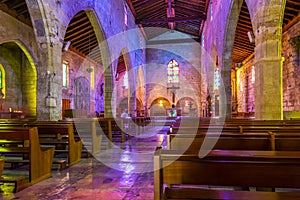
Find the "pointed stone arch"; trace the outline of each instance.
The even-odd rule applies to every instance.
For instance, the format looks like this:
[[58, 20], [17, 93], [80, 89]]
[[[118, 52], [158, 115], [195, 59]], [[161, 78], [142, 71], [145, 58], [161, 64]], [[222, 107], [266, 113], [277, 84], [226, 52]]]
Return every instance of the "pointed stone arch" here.
[[29, 51], [21, 42], [17, 41], [10, 41], [0, 45], [1, 50], [0, 57], [1, 57], [0, 62], [6, 72], [5, 75], [5, 90], [5, 97], [4, 108], [9, 107], [17, 110], [21, 110], [25, 112], [26, 117], [33, 118], [37, 118], [37, 73], [35, 63]]

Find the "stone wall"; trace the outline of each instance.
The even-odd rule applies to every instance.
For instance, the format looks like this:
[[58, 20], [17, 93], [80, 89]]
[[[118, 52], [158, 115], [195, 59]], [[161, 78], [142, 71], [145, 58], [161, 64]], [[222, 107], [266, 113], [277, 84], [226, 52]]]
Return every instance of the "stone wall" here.
[[[75, 80], [80, 77], [85, 77], [88, 81], [90, 85], [91, 83], [91, 78], [92, 78], [91, 74], [94, 73], [94, 88], [90, 87], [90, 92], [89, 96], [90, 100], [90, 106], [91, 106], [95, 105], [94, 109], [90, 109], [90, 115], [93, 115], [95, 111], [100, 112], [105, 110], [100, 110], [100, 105], [96, 106], [95, 104], [97, 104], [96, 99], [98, 99], [98, 96], [103, 97], [104, 94], [101, 95], [99, 89], [100, 91], [101, 84], [103, 81], [103, 76], [98, 76], [102, 74], [103, 74], [104, 68], [103, 70], [103, 66], [87, 58], [85, 58], [71, 51], [67, 51], [62, 54], [62, 58], [63, 62], [67, 62], [69, 66], [69, 83], [67, 87], [63, 87], [62, 92], [62, 98], [70, 100], [71, 105], [71, 109], [75, 109], [75, 103], [74, 105], [75, 97]], [[88, 70], [92, 67], [93, 68], [93, 72], [92, 72]], [[102, 100], [102, 105], [103, 103], [103, 98]]]
[[[286, 118], [293, 117], [298, 111], [298, 117], [300, 112], [300, 77], [300, 50], [299, 52], [300, 44], [300, 33], [299, 35], [300, 27], [300, 21], [283, 33], [282, 42], [282, 56], [284, 57], [282, 78], [283, 80], [283, 107]], [[293, 114], [288, 114], [293, 111]]]
[[240, 112], [254, 112], [255, 105], [254, 98], [254, 93], [255, 73], [255, 69], [253, 65], [253, 59], [252, 59], [247, 62], [240, 68], [236, 70], [236, 83], [237, 99], [237, 111]]
[[[147, 102], [148, 108], [155, 99], [162, 97], [168, 100], [172, 105], [172, 90], [167, 88], [171, 86], [167, 84], [167, 67], [170, 60], [174, 59], [178, 62], [180, 71], [179, 84], [180, 89], [175, 90], [175, 106], [181, 98], [189, 97], [197, 103], [192, 107], [198, 109], [198, 115], [200, 115], [201, 101], [201, 71], [200, 64], [201, 66], [200, 58], [196, 55], [201, 55], [200, 44], [191, 38], [193, 37], [174, 31], [176, 32], [167, 32], [156, 38], [150, 40], [147, 44], [147, 50], [146, 54], [147, 62], [147, 66], [146, 70], [148, 75], [146, 85], [146, 89], [148, 96]], [[157, 44], [159, 42], [162, 44]]]
[[26, 117], [36, 118], [36, 74], [25, 54], [17, 44], [13, 42], [3, 43], [5, 44], [0, 45], [0, 63], [3, 68], [2, 80], [3, 78], [3, 91], [5, 95], [3, 102], [3, 111], [8, 111], [10, 107], [14, 110], [22, 110]]

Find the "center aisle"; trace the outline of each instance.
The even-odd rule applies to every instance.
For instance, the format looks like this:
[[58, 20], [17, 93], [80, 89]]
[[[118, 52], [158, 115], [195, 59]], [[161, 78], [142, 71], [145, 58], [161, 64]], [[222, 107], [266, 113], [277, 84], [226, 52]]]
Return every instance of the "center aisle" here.
[[130, 200], [134, 199], [149, 200], [154, 198], [153, 179], [153, 155], [157, 146], [161, 146], [165, 142], [166, 134], [168, 127], [160, 126], [150, 128], [145, 132], [136, 137], [134, 137], [127, 141], [122, 149], [117, 146], [108, 150], [104, 150], [100, 155], [96, 155], [95, 158], [83, 158], [82, 162], [63, 171], [53, 171], [53, 177], [25, 189], [15, 194], [11, 193], [3, 195], [3, 199], [50, 200], [63, 200], [72, 199], [93, 200], [97, 199], [114, 200]]

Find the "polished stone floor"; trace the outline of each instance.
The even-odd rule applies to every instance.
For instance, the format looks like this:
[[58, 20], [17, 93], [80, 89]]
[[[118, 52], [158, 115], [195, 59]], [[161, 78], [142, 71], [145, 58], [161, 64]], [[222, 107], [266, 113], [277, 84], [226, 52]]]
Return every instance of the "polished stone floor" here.
[[52, 172], [53, 177], [45, 180], [16, 193], [12, 193], [9, 187], [2, 187], [1, 199], [52, 200], [63, 200], [70, 199], [93, 200], [97, 199], [110, 200], [131, 200], [136, 199], [147, 200], [153, 199], [154, 192], [153, 187], [153, 154], [157, 146], [161, 146], [165, 140], [167, 127], [159, 126], [150, 128], [138, 137], [134, 137], [125, 143], [121, 149], [119, 144], [107, 150], [103, 150], [101, 154], [96, 155], [92, 158], [84, 158], [81, 163], [77, 164], [62, 171], [56, 170]]

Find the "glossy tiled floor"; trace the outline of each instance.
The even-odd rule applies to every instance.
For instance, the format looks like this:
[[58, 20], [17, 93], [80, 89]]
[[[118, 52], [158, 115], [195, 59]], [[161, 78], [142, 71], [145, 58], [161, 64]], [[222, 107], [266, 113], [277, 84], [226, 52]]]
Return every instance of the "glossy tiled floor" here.
[[42, 200], [61, 200], [70, 199], [93, 200], [97, 199], [110, 200], [116, 200], [123, 199], [125, 200], [140, 199], [144, 200], [153, 199], [153, 165], [152, 161], [155, 148], [163, 143], [165, 136], [165, 130], [161, 125], [150, 129], [139, 137], [135, 137], [125, 143], [125, 148], [118, 148], [118, 146], [102, 152], [100, 155], [96, 155], [95, 158], [84, 158], [82, 162], [63, 171], [53, 171], [53, 177], [38, 183], [17, 193], [10, 193], [9, 186], [2, 194], [2, 199], [20, 199], [33, 200], [37, 199]]

